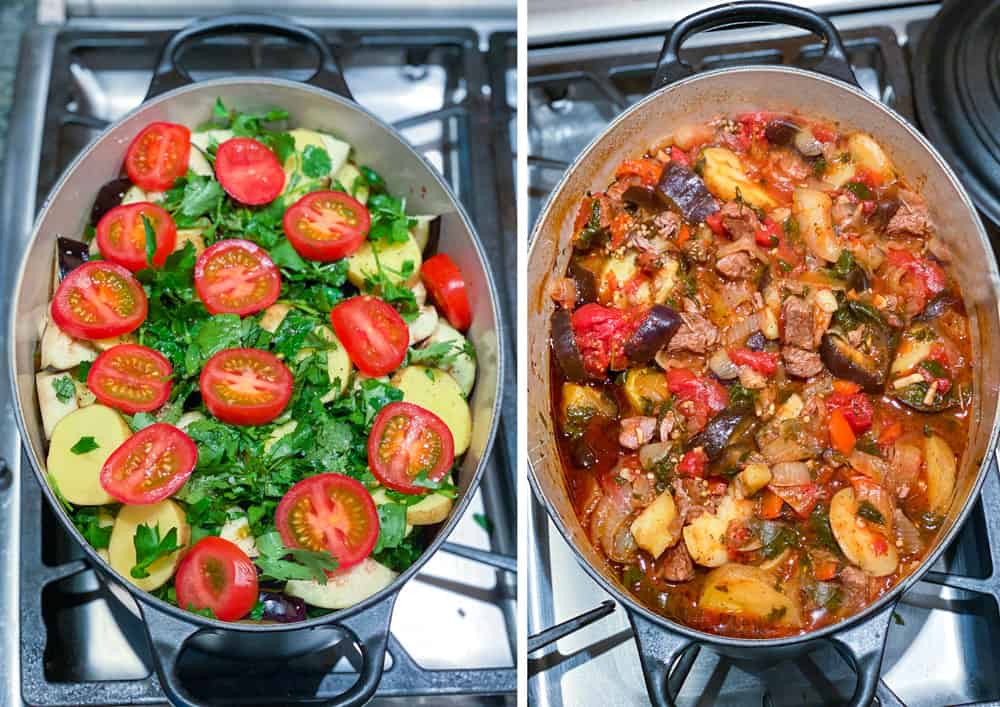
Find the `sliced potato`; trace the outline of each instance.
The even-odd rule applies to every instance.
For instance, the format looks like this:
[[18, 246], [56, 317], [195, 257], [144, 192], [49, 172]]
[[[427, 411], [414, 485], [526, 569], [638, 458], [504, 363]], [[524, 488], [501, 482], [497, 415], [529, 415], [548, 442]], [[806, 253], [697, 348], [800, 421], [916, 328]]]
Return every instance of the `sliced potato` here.
[[76, 399], [78, 407], [85, 407], [94, 404], [96, 401], [96, 397], [86, 384], [75, 379], [73, 380], [76, 390]]
[[705, 161], [703, 175], [707, 188], [715, 195], [723, 200], [730, 201], [741, 197], [744, 201], [764, 210], [770, 210], [776, 207], [776, 202], [761, 186], [750, 181], [738, 156], [729, 149], [721, 147], [710, 147], [701, 152]]
[[616, 417], [618, 413], [618, 406], [613, 398], [599, 388], [564, 382], [562, 386], [562, 414], [564, 422], [572, 419], [583, 421], [594, 415], [600, 415], [610, 418]]
[[431, 223], [438, 217], [434, 215], [417, 215], [409, 217], [417, 222], [410, 228], [410, 232], [422, 252], [426, 249], [429, 240]]
[[638, 546], [651, 554], [654, 558], [658, 558], [667, 548], [676, 544], [681, 536], [676, 506], [670, 490], [662, 493], [634, 519], [630, 528], [631, 532]]
[[350, 194], [362, 204], [367, 204], [368, 199], [370, 192], [370, 188], [363, 179], [360, 171], [356, 165], [347, 162], [336, 172], [334, 177], [347, 191]]
[[453, 505], [453, 499], [438, 493], [432, 493], [417, 503], [407, 507], [406, 520], [409, 525], [415, 526], [436, 524], [446, 519]]
[[653, 294], [648, 280], [643, 278], [638, 287], [626, 289], [623, 285], [642, 273], [637, 262], [638, 251], [630, 249], [622, 253], [606, 259], [600, 272], [598, 280], [598, 293], [601, 301], [618, 306], [648, 304], [652, 303]]
[[709, 573], [705, 578], [699, 605], [704, 609], [732, 615], [741, 615], [758, 619], [764, 619], [776, 625], [797, 627], [801, 624], [801, 610], [798, 600], [776, 588], [776, 577], [770, 573], [757, 567], [735, 563], [727, 563]]
[[296, 429], [298, 424], [296, 420], [292, 420], [274, 428], [268, 436], [264, 443], [264, 449], [265, 453], [269, 453], [273, 446], [286, 436], [293, 433]]
[[95, 340], [90, 343], [100, 352], [106, 351], [120, 344], [137, 343], [136, 337], [131, 334], [126, 334], [118, 336]]
[[220, 536], [236, 545], [249, 557], [253, 558], [259, 554], [254, 537], [251, 532], [247, 515], [241, 508], [232, 508], [229, 513], [236, 516], [228, 519], [223, 525], [220, 531]]
[[299, 597], [312, 606], [330, 609], [339, 609], [353, 606], [386, 587], [399, 575], [387, 567], [369, 558], [344, 572], [328, 578], [326, 584], [321, 584], [313, 580], [291, 580], [286, 583], [284, 591], [289, 595]]
[[854, 163], [858, 166], [865, 168], [885, 181], [890, 181], [895, 178], [895, 171], [891, 162], [879, 144], [868, 134], [861, 132], [856, 132], [849, 137], [847, 142], [848, 150]]
[[150, 201], [148, 194], [141, 188], [133, 184], [124, 194], [121, 201], [121, 205], [126, 205], [141, 202]]
[[41, 367], [62, 371], [73, 368], [86, 361], [94, 361], [97, 357], [97, 351], [87, 342], [75, 339], [62, 331], [55, 323], [48, 319], [40, 341]]
[[853, 180], [856, 173], [856, 168], [852, 161], [838, 161], [827, 167], [822, 177], [823, 181], [837, 188], [842, 188], [844, 184]]
[[183, 549], [158, 559], [148, 568], [149, 576], [139, 579], [131, 576], [131, 569], [137, 564], [134, 540], [138, 528], [141, 524], [151, 528], [158, 527], [161, 539], [173, 528], [177, 528], [177, 544], [186, 547], [190, 540], [190, 527], [186, 520], [185, 511], [174, 501], [167, 499], [154, 504], [123, 506], [116, 517], [108, 549], [111, 566], [125, 579], [144, 591], [153, 591], [167, 582], [173, 575], [184, 551]]
[[833, 227], [831, 215], [832, 201], [828, 194], [818, 190], [803, 188], [796, 188], [793, 195], [793, 213], [804, 241], [811, 252], [818, 257], [830, 262], [836, 262], [842, 250]]
[[206, 248], [202, 230], [200, 229], [178, 229], [176, 236], [175, 252], [183, 249], [187, 243], [191, 243], [194, 249], [195, 255], [200, 255]]
[[56, 424], [79, 407], [76, 392], [76, 385], [73, 386], [73, 393], [67, 401], [60, 400], [55, 387], [56, 381], [63, 378], [72, 382], [70, 376], [65, 373], [56, 373], [38, 372], [36, 376], [36, 388], [43, 425], [44, 433], [47, 439], [51, 437]]
[[864, 521], [857, 515], [858, 505], [854, 490], [850, 488], [844, 488], [833, 496], [830, 504], [829, 519], [834, 536], [844, 554], [850, 562], [873, 576], [879, 577], [893, 574], [898, 564], [898, 555], [893, 542]]
[[466, 451], [471, 440], [471, 415], [469, 407], [458, 384], [452, 376], [445, 371], [421, 366], [409, 366], [397, 372], [393, 378], [393, 384], [403, 392], [403, 400], [424, 407], [440, 417], [449, 428], [453, 435], [455, 456], [458, 457]]
[[264, 310], [258, 325], [263, 329], [271, 333], [275, 333], [287, 314], [292, 309], [291, 305], [280, 302], [276, 302]]
[[947, 442], [937, 434], [933, 434], [924, 437], [924, 451], [925, 455], [928, 505], [932, 512], [940, 514], [945, 513], [950, 504], [955, 489], [957, 472], [957, 462], [955, 454]]
[[[47, 460], [47, 468], [64, 498], [75, 505], [103, 505], [116, 501], [105, 491], [100, 482], [101, 468], [109, 456], [131, 435], [131, 431], [121, 414], [109, 407], [95, 404], [75, 411], [62, 418], [53, 430]], [[70, 450], [83, 437], [94, 437], [97, 449], [81, 454], [76, 454]]]
[[[396, 284], [411, 285], [418, 280], [422, 259], [421, 250], [411, 235], [405, 242], [386, 245], [381, 243], [377, 247], [378, 260], [387, 278]], [[348, 279], [359, 289], [363, 288], [365, 277], [377, 273], [378, 267], [372, 242], [366, 240], [357, 251], [348, 257]], [[401, 276], [407, 263], [412, 263], [412, 273], [407, 277]]]
[[767, 464], [761, 463], [749, 463], [737, 476], [737, 483], [744, 496], [748, 497], [753, 495], [766, 486], [772, 480], [772, 473]]
[[351, 149], [350, 144], [326, 133], [321, 133], [322, 137], [323, 145], [326, 150], [331, 162], [331, 166], [330, 175], [336, 175], [343, 167], [347, 163]]
[[720, 504], [715, 514], [705, 512], [683, 528], [683, 536], [692, 559], [698, 564], [709, 567], [720, 567], [728, 561], [728, 551], [725, 541], [726, 532], [730, 522], [734, 520], [744, 520], [753, 513], [753, 501], [739, 500], [727, 495]]
[[452, 353], [457, 349], [461, 349], [462, 353], [458, 354], [452, 362], [442, 367], [455, 378], [465, 397], [469, 396], [474, 385], [476, 377], [476, 362], [473, 356], [466, 352], [468, 341], [465, 336], [455, 329], [443, 318], [439, 317], [436, 329], [427, 340], [426, 345], [448, 341], [455, 342]]
[[410, 346], [417, 344], [431, 336], [437, 328], [439, 317], [436, 308], [431, 305], [426, 305], [419, 308], [416, 318], [408, 324], [410, 335]]

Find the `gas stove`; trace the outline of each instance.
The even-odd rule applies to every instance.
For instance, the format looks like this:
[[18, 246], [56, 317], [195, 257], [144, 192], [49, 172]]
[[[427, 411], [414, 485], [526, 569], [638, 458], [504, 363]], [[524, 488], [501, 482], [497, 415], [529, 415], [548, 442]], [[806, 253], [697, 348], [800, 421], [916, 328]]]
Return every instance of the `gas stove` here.
[[[541, 13], [528, 21], [528, 186], [530, 225], [534, 223], [549, 194], [576, 156], [615, 116], [648, 92], [665, 31], [674, 20], [698, 8], [684, 1], [669, 6], [637, 0], [632, 11], [609, 19], [612, 29], [585, 20], [586, 0], [561, 23], [556, 4], [541, 0]], [[1000, 521], [997, 517], [1000, 483], [994, 464], [974, 514], [934, 570], [902, 598], [890, 627], [878, 696], [881, 705], [999, 704], [1000, 682], [989, 658], [1000, 626]], [[532, 635], [586, 613], [586, 618], [554, 644], [528, 655], [528, 702], [539, 707], [613, 707], [649, 704], [635, 640], [626, 613], [586, 574], [538, 501], [531, 499], [529, 557], [521, 559], [528, 578], [528, 631]], [[671, 682], [680, 684], [678, 705], [820, 705], [844, 703], [854, 690], [855, 676], [845, 659], [828, 647], [800, 659], [768, 665], [725, 658], [707, 648], [690, 650], [678, 664]], [[840, 29], [859, 83], [865, 90], [916, 123], [909, 71], [912, 46], [938, 6], [929, 5], [865, 12], [861, 3], [846, 2], [854, 12], [831, 17]], [[685, 43], [686, 58], [699, 70], [747, 64], [787, 64], [806, 67], [822, 50], [816, 39], [775, 26], [704, 33]]]
[[[502, 291], [511, 295], [501, 303], [503, 325], [512, 328], [514, 306], [513, 168], [510, 134], [513, 113], [514, 9], [499, 3], [466, 18], [456, 10], [445, 20], [412, 9], [400, 24], [379, 13], [350, 12], [350, 20], [319, 13], [291, 18], [321, 33], [338, 54], [356, 101], [393, 125], [442, 172], [472, 216]], [[0, 381], [0, 455], [6, 466], [0, 482], [0, 705], [159, 704], [163, 701], [141, 625], [114, 601], [45, 505], [16, 435], [8, 381]], [[107, 125], [141, 103], [162, 45], [187, 20], [149, 17], [129, 16], [127, 7], [113, 3], [69, 3], [70, 14], [93, 14], [99, 4], [112, 16], [80, 17], [32, 28], [23, 39], [10, 124], [3, 188], [3, 257], [0, 280], [10, 288], [35, 215], [65, 166]], [[508, 704], [514, 691], [515, 578], [486, 563], [440, 551], [402, 591], [396, 603], [386, 672], [374, 704]], [[181, 670], [194, 694], [213, 703], [248, 704], [265, 693], [289, 705], [301, 697], [326, 696], [324, 677], [330, 672], [351, 671], [351, 650], [336, 645], [328, 653], [279, 664], [246, 666], [192, 651]], [[450, 540], [484, 553], [515, 554], [514, 387], [511, 365], [501, 430], [478, 492]], [[193, 45], [181, 58], [196, 80], [248, 71], [299, 80], [310, 76], [315, 59], [303, 47], [275, 38], [229, 36]], [[228, 687], [220, 695], [218, 678]]]

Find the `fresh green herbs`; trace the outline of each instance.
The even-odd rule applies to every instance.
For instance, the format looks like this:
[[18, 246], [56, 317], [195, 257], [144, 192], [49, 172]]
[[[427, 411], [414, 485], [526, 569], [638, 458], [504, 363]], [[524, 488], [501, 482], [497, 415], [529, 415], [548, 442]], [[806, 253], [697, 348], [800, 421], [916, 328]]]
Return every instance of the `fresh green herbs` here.
[[52, 379], [51, 383], [59, 402], [67, 403], [75, 398], [76, 392], [76, 388], [69, 376], [64, 375]]
[[336, 570], [338, 566], [336, 559], [330, 553], [285, 547], [276, 530], [262, 535], [256, 539], [259, 556], [254, 559], [255, 563], [267, 577], [280, 581], [293, 580], [313, 580], [321, 584], [326, 584], [328, 572]]
[[416, 224], [416, 220], [408, 217], [405, 211], [405, 201], [391, 197], [387, 194], [375, 194], [369, 199], [367, 207], [371, 215], [371, 224], [368, 237], [370, 241], [390, 244], [406, 242], [410, 236], [409, 229]]
[[423, 348], [411, 348], [408, 353], [408, 365], [425, 365], [445, 369], [461, 357], [466, 356], [474, 361], [475, 355], [475, 350], [470, 341], [460, 339], [435, 342], [430, 344]]
[[858, 505], [857, 514], [861, 518], [880, 525], [884, 525], [885, 521], [883, 515], [873, 504], [863, 499]]
[[85, 454], [99, 448], [99, 445], [93, 436], [83, 436], [69, 449], [73, 454], [80, 455]]
[[328, 175], [332, 168], [331, 158], [325, 149], [312, 145], [308, 145], [303, 149], [301, 164], [301, 168], [304, 175], [311, 178], [319, 178]]
[[130, 570], [130, 575], [137, 580], [149, 577], [149, 569], [157, 560], [169, 556], [184, 546], [177, 543], [177, 527], [171, 528], [162, 538], [158, 522], [153, 528], [143, 523], [137, 527], [134, 540], [136, 563]]
[[157, 247], [157, 241], [156, 230], [144, 212], [141, 217], [143, 223], [145, 236], [145, 253], [147, 266], [151, 268], [154, 266], [154, 259]]
[[91, 506], [86, 506], [73, 510], [69, 514], [74, 524], [90, 545], [96, 549], [108, 548], [113, 525], [113, 519], [99, 508]]
[[844, 188], [856, 196], [859, 200], [866, 201], [874, 200], [875, 196], [870, 187], [862, 182], [851, 181], [844, 184]]
[[374, 552], [378, 553], [386, 549], [397, 548], [405, 538], [406, 530], [406, 506], [398, 503], [385, 503], [378, 506], [379, 528], [379, 534]]

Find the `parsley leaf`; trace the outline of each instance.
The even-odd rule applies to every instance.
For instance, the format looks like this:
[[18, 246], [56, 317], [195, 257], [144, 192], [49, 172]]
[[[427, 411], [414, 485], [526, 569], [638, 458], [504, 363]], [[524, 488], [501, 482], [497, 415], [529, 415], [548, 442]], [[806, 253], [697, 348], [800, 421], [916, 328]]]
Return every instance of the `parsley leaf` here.
[[396, 503], [385, 503], [377, 507], [380, 525], [378, 539], [373, 552], [380, 552], [385, 549], [398, 547], [405, 537], [406, 525], [406, 506]]
[[[219, 208], [220, 201], [226, 196], [220, 184], [213, 177], [197, 175], [189, 172], [181, 189], [181, 197], [176, 212], [190, 220], [213, 213]], [[182, 225], [188, 223], [182, 221]]]
[[330, 172], [332, 168], [332, 163], [328, 153], [325, 149], [312, 145], [307, 145], [304, 150], [302, 156], [302, 171], [307, 177], [316, 178], [327, 176]]
[[137, 527], [134, 541], [136, 564], [130, 569], [130, 574], [133, 578], [141, 579], [149, 576], [148, 568], [160, 558], [167, 557], [183, 547], [177, 544], [177, 527], [172, 528], [161, 540], [159, 522], [153, 528], [143, 523]]
[[99, 448], [98, 444], [93, 436], [83, 436], [69, 449], [73, 454], [82, 455]]
[[93, 363], [92, 361], [83, 361], [78, 366], [74, 376], [76, 380], [82, 383], [86, 383], [88, 375]]
[[141, 216], [145, 233], [145, 246], [146, 262], [148, 267], [152, 268], [154, 264], [153, 262], [157, 247], [156, 232], [147, 216], [143, 213]]
[[328, 551], [321, 552], [285, 547], [277, 531], [272, 531], [257, 538], [256, 543], [260, 555], [253, 560], [266, 576], [279, 581], [294, 579], [305, 580], [314, 580], [324, 586], [327, 580], [326, 572], [336, 570], [338, 566], [337, 560]]
[[389, 244], [406, 242], [410, 236], [409, 230], [417, 221], [408, 217], [405, 212], [405, 201], [401, 199], [396, 199], [384, 193], [374, 194], [368, 201], [367, 207], [371, 217], [368, 239], [373, 242], [381, 241]]
[[471, 360], [475, 360], [475, 349], [468, 340], [456, 339], [432, 343], [422, 348], [409, 348], [407, 365], [419, 364], [433, 367], [446, 368], [463, 356], [468, 356]]
[[68, 376], [64, 375], [53, 379], [51, 382], [52, 386], [56, 393], [57, 398], [61, 403], [66, 403], [75, 398], [76, 388], [72, 381]]
[[862, 501], [858, 504], [857, 515], [876, 524], [884, 525], [885, 522], [882, 514], [873, 504], [868, 501]]
[[81, 507], [70, 513], [71, 518], [78, 529], [91, 546], [97, 549], [108, 548], [113, 525], [109, 516], [102, 517], [102, 512], [100, 508], [92, 506]]

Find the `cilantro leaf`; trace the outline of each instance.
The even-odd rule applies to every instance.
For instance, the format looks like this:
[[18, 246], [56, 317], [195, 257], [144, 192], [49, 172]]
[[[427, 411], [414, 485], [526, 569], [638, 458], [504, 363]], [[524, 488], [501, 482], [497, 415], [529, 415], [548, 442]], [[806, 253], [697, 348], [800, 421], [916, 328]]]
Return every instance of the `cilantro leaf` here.
[[217, 209], [221, 200], [225, 197], [225, 193], [218, 181], [211, 177], [191, 174], [186, 178], [180, 203], [178, 208], [178, 212], [189, 219], [195, 219], [213, 212]]
[[93, 436], [83, 436], [69, 449], [73, 454], [82, 455], [99, 448], [99, 445]]
[[370, 167], [362, 165], [359, 168], [360, 173], [373, 195], [384, 193], [388, 190], [382, 177]]
[[304, 150], [302, 156], [302, 171], [307, 177], [316, 178], [322, 177], [328, 175], [332, 168], [332, 163], [328, 153], [325, 149], [312, 145], [307, 145]]
[[451, 498], [457, 497], [457, 487], [449, 481], [448, 477], [446, 476], [440, 480], [433, 480], [428, 477], [427, 469], [422, 469], [411, 481], [412, 485], [430, 489], [441, 495]]
[[142, 524], [137, 527], [134, 541], [136, 564], [130, 569], [130, 574], [133, 578], [141, 579], [149, 576], [148, 568], [160, 558], [169, 556], [184, 546], [177, 544], [177, 528], [173, 527], [161, 539], [159, 523], [152, 527]]
[[61, 403], [66, 403], [75, 398], [76, 388], [69, 376], [64, 375], [53, 379], [51, 382], [52, 386], [56, 393], [57, 398]]
[[188, 435], [198, 446], [197, 468], [202, 469], [220, 465], [226, 459], [235, 459], [238, 451], [240, 440], [240, 431], [234, 427], [213, 419], [195, 420], [184, 430]]

